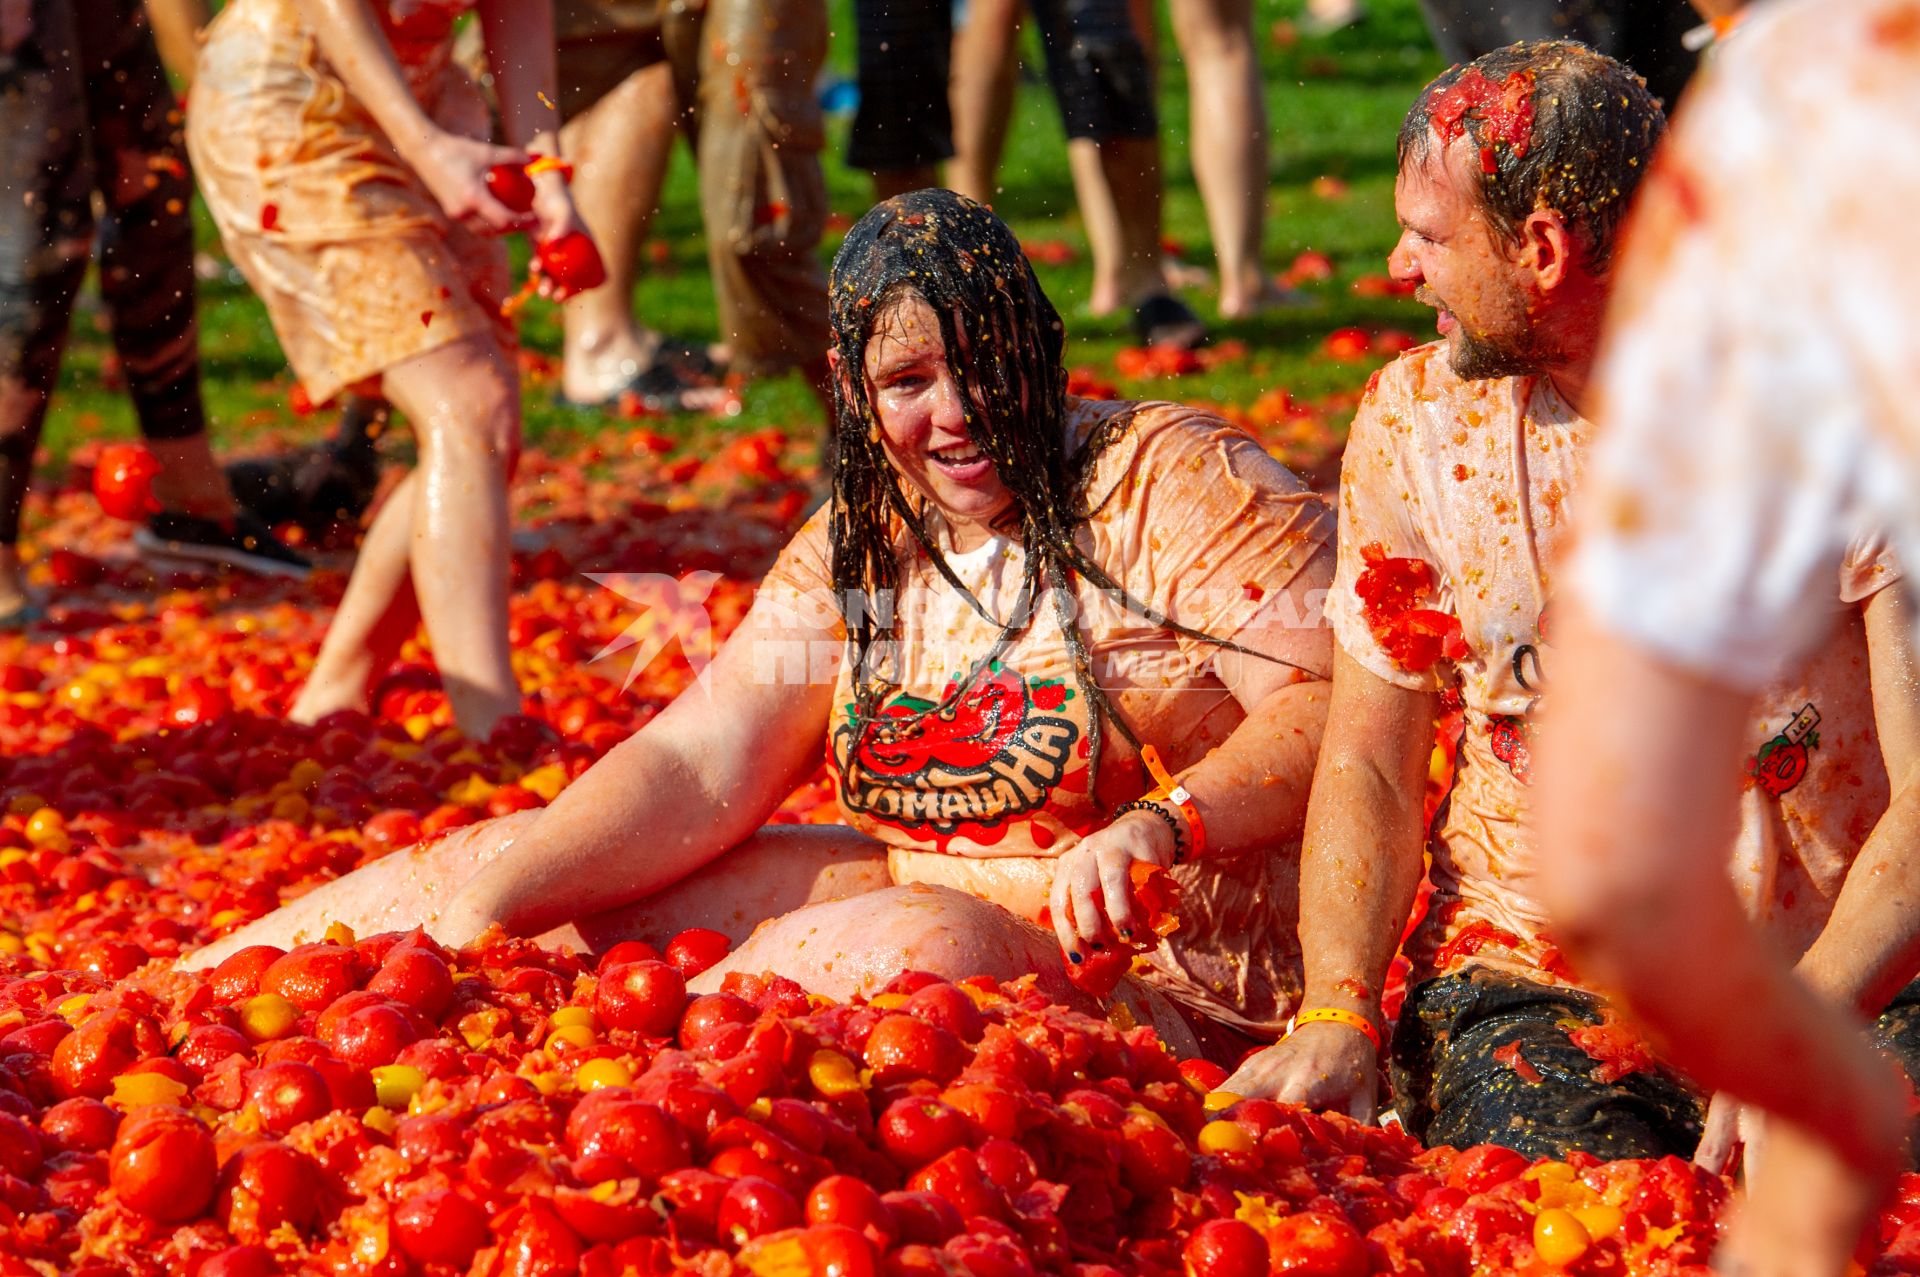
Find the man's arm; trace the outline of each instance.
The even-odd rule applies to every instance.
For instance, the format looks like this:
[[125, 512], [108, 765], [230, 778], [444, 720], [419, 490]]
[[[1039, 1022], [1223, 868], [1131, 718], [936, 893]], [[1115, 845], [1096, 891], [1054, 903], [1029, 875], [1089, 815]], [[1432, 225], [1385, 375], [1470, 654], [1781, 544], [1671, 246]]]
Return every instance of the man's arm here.
[[1891, 785], [1891, 802], [1851, 866], [1828, 922], [1800, 962], [1797, 972], [1817, 991], [1841, 1005], [1874, 1015], [1920, 970], [1920, 676], [1913, 653], [1914, 609], [1911, 583], [1903, 580], [1870, 596], [1864, 610], [1877, 733]]
[[[1382, 988], [1405, 926], [1423, 869], [1423, 799], [1438, 694], [1399, 687], [1377, 676], [1338, 648], [1327, 727], [1308, 806], [1301, 863], [1300, 927], [1306, 982], [1303, 1006], [1353, 1010], [1384, 1030], [1380, 1001]], [[1335, 1023], [1314, 1023], [1248, 1060], [1223, 1086], [1242, 1096], [1269, 1096], [1318, 1108], [1343, 1109], [1364, 1120], [1373, 1113], [1377, 1052], [1358, 1030]]]
[[190, 86], [197, 67], [200, 33], [210, 20], [207, 0], [146, 0], [146, 11], [163, 64], [181, 82], [182, 88]]

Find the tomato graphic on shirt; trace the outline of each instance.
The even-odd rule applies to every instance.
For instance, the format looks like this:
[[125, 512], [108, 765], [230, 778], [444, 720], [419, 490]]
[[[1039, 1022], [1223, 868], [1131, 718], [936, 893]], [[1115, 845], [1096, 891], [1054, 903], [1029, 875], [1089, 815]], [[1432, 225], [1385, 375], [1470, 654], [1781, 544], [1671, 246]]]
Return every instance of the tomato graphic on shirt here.
[[1766, 742], [1747, 763], [1747, 773], [1761, 790], [1777, 798], [1791, 791], [1803, 780], [1810, 766], [1810, 752], [1819, 746], [1818, 724], [1822, 719], [1816, 707], [1810, 703], [1801, 709], [1781, 732]]
[[1027, 680], [1006, 665], [994, 662], [961, 687], [951, 682], [937, 701], [904, 692], [886, 703], [855, 740], [851, 705], [833, 732], [831, 755], [844, 808], [943, 845], [956, 835], [984, 844], [999, 841], [1008, 821], [1043, 808], [1077, 762], [1084, 783], [1084, 763], [1077, 750], [1085, 736], [1076, 693], [1059, 680]]

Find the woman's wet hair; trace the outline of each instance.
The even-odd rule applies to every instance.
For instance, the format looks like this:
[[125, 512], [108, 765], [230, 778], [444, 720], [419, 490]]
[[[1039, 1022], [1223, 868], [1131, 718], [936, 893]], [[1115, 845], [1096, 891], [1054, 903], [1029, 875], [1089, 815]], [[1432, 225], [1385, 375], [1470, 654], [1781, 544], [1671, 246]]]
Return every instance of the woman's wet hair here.
[[[954, 700], [1031, 623], [1032, 602], [1050, 589], [1089, 716], [1090, 775], [1098, 776], [1104, 719], [1132, 744], [1137, 742], [1098, 684], [1075, 612], [1072, 583], [1076, 573], [1153, 623], [1226, 648], [1235, 646], [1179, 625], [1133, 599], [1074, 543], [1074, 529], [1088, 517], [1086, 486], [1095, 460], [1130, 428], [1132, 412], [1118, 412], [1104, 421], [1072, 452], [1067, 434], [1063, 325], [1011, 231], [984, 206], [947, 190], [928, 188], [875, 205], [851, 230], [835, 258], [830, 285], [831, 338], [839, 360], [834, 381], [835, 451], [830, 532], [832, 581], [853, 650], [853, 740], [860, 741], [881, 713], [886, 692], [875, 658], [893, 646], [894, 608], [862, 603], [898, 598], [901, 528], [927, 555], [933, 567], [983, 618], [1000, 627], [995, 641], [948, 695]], [[985, 453], [1013, 500], [1000, 525], [1026, 551], [1025, 570], [1016, 604], [1005, 621], [990, 616], [950, 568], [927, 524], [925, 502], [899, 478], [887, 457], [864, 370], [867, 343], [886, 324], [891, 309], [912, 296], [926, 301], [938, 323], [970, 438]]]

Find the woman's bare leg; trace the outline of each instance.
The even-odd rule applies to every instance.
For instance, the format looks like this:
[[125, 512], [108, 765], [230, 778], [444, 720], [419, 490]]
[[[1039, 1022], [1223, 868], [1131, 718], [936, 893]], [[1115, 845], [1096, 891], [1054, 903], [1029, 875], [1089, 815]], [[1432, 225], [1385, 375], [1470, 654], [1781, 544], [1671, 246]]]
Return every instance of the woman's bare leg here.
[[391, 637], [408, 615], [402, 595], [413, 594], [432, 643], [436, 662], [457, 723], [470, 736], [484, 737], [500, 719], [519, 710], [519, 696], [508, 658], [509, 518], [507, 484], [518, 446], [520, 423], [519, 387], [514, 363], [491, 338], [471, 337], [413, 356], [384, 374], [386, 396], [409, 418], [419, 443], [420, 466], [377, 517], [338, 614], [322, 645], [312, 680], [295, 705], [295, 717], [311, 721], [338, 707], [364, 707], [371, 684], [390, 658]]
[[[763, 925], [725, 960], [689, 983], [693, 992], [715, 992], [728, 972], [773, 973], [789, 977], [813, 993], [840, 1001], [875, 993], [901, 971], [918, 970], [951, 979], [982, 975], [1006, 982], [1033, 974], [1039, 990], [1052, 1000], [1097, 1016], [1107, 1010], [1069, 983], [1056, 940], [1038, 928], [997, 905], [949, 888], [919, 884], [885, 889], [784, 914]], [[1126, 976], [1111, 1001], [1124, 1007], [1137, 1023], [1152, 1025], [1176, 1056], [1197, 1055], [1201, 1047], [1183, 1016], [1165, 996]]]
[[641, 251], [657, 209], [676, 131], [677, 101], [670, 66], [664, 61], [637, 71], [566, 126], [562, 133], [563, 150], [576, 166], [571, 191], [607, 267], [608, 283], [566, 301], [562, 390], [579, 402], [597, 402], [617, 393], [634, 374], [649, 365], [658, 351], [660, 337], [636, 320], [632, 307]]
[[413, 510], [417, 476], [409, 475], [382, 504], [361, 546], [348, 587], [330, 625], [313, 668], [288, 714], [294, 722], [312, 723], [339, 709], [367, 710], [373, 682], [391, 665], [405, 639], [416, 630], [420, 614], [410, 579], [409, 561], [413, 531]]
[[1219, 311], [1231, 319], [1252, 314], [1276, 294], [1261, 264], [1268, 154], [1267, 122], [1252, 28], [1252, 0], [1172, 0], [1173, 26], [1186, 68], [1192, 107], [1190, 132], [1194, 172], [1203, 197], [1219, 269]]
[[991, 204], [997, 192], [997, 173], [1003, 155], [1017, 83], [1019, 61], [1018, 40], [1024, 8], [1020, 0], [969, 0], [964, 20], [954, 35], [950, 95], [955, 155], [948, 165], [948, 187], [981, 203]]
[[[762, 920], [812, 903], [878, 889], [889, 883], [881, 844], [844, 827], [768, 826], [708, 866], [648, 899], [539, 937], [543, 944], [566, 944], [582, 952], [598, 952], [625, 938], [663, 940], [689, 926], [708, 926], [741, 940]], [[289, 946], [318, 938], [337, 921], [361, 936], [424, 926], [431, 932], [441, 911], [462, 886], [542, 817], [539, 811], [527, 811], [467, 826], [443, 837], [397, 851], [287, 903], [273, 913], [194, 953], [181, 964], [190, 970], [213, 965], [236, 950], [256, 943]]]

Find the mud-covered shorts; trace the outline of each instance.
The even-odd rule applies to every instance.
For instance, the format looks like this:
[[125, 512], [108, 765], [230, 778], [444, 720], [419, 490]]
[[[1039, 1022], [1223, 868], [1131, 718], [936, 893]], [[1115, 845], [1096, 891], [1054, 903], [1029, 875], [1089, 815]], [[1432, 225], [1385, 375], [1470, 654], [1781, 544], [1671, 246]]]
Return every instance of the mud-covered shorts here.
[[752, 374], [809, 366], [823, 360], [827, 342], [826, 275], [817, 255], [829, 206], [821, 163], [825, 128], [812, 88], [825, 56], [828, 20], [822, 0], [558, 0], [554, 6], [561, 112], [566, 118], [587, 110], [634, 72], [665, 61], [670, 65], [696, 155], [703, 215], [722, 338], [733, 346], [733, 368]]
[[[1602, 999], [1581, 991], [1539, 984], [1479, 966], [1463, 972], [1426, 981], [1410, 991], [1394, 1034], [1388, 1061], [1395, 1105], [1408, 1130], [1429, 1145], [1501, 1144], [1534, 1158], [1561, 1157], [1575, 1149], [1605, 1158], [1690, 1156], [1700, 1139], [1706, 1098], [1670, 1072], [1656, 1066], [1607, 1081], [1603, 1064], [1570, 1036], [1581, 1027], [1601, 1023], [1606, 1008]], [[1920, 1077], [1920, 981], [1901, 992], [1871, 1027], [1871, 1040], [1914, 1077]]]

